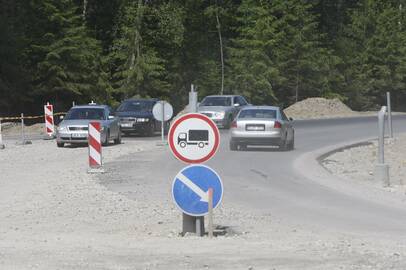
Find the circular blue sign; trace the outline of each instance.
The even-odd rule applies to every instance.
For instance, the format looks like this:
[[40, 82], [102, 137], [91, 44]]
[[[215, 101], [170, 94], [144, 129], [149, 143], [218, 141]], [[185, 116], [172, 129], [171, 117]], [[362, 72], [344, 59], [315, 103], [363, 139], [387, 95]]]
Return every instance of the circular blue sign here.
[[172, 195], [175, 203], [184, 213], [193, 216], [205, 216], [208, 212], [208, 194], [209, 188], [212, 188], [213, 192], [213, 209], [219, 205], [222, 199], [223, 193], [223, 185], [221, 180], [217, 173], [206, 165], [190, 165], [181, 170], [175, 177], [172, 186]]

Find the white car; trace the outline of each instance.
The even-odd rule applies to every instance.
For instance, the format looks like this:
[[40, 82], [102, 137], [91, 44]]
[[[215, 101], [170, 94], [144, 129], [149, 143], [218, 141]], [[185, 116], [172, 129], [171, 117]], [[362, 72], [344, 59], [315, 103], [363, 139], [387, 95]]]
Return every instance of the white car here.
[[234, 121], [232, 122], [230, 131], [231, 135], [230, 142], [230, 150], [234, 151], [240, 149], [244, 149], [248, 145], [268, 145], [277, 146], [282, 150], [292, 150], [294, 147], [294, 129], [292, 125], [292, 119], [288, 119], [287, 117], [279, 107], [269, 106], [250, 106], [242, 109], [239, 113]]

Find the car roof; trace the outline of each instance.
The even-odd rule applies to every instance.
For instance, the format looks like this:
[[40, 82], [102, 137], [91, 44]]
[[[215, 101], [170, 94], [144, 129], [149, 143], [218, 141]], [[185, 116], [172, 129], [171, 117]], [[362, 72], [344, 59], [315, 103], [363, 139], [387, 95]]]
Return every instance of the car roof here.
[[105, 109], [109, 107], [108, 105], [103, 105], [96, 104], [92, 105], [76, 105], [71, 108], [92, 108]]
[[241, 110], [245, 110], [260, 109], [276, 110], [279, 110], [280, 108], [281, 107], [273, 106], [269, 106], [263, 105], [265, 106], [248, 106], [241, 109]]
[[209, 97], [232, 97], [241, 96], [239, 95], [209, 95], [204, 98]]
[[155, 101], [159, 101], [159, 99], [157, 98], [148, 98], [150, 99], [144, 98], [129, 98], [131, 99], [127, 99], [123, 100], [123, 102], [132, 101], [151, 101], [151, 102]]

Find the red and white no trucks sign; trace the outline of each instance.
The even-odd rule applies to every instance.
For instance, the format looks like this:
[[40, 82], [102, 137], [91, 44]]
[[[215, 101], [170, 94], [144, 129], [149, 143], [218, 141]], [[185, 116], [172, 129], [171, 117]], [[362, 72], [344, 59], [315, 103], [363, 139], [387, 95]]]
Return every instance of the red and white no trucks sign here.
[[215, 123], [207, 116], [197, 113], [189, 113], [177, 118], [171, 125], [168, 136], [168, 142], [172, 152], [176, 158], [188, 164], [195, 163], [202, 163], [208, 160], [214, 156], [218, 149], [220, 141], [220, 136], [219, 131]]

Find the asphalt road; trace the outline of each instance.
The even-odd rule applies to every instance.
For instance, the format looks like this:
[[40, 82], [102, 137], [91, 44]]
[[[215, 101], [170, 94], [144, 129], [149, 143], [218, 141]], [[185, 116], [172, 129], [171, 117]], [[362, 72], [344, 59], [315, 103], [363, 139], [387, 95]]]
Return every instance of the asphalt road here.
[[[372, 117], [295, 121], [295, 150], [287, 152], [281, 152], [275, 149], [263, 148], [251, 148], [246, 151], [230, 151], [228, 147], [229, 136], [226, 130], [221, 131], [221, 146], [215, 157], [206, 164], [216, 170], [223, 180], [225, 191], [223, 199], [257, 214], [270, 214], [283, 223], [307, 227], [315, 230], [319, 229], [352, 233], [374, 235], [383, 234], [388, 237], [406, 234], [406, 210], [378, 200], [372, 200], [341, 191], [312, 180], [305, 177], [301, 171], [295, 170], [293, 164], [296, 159], [302, 155], [330, 145], [335, 145], [371, 137], [377, 135], [377, 117]], [[162, 151], [145, 152], [139, 161], [109, 164], [117, 172], [116, 177], [121, 179], [126, 178], [125, 182], [111, 180], [103, 183], [111, 189], [126, 194], [130, 197], [134, 196], [132, 192], [140, 185], [139, 178], [133, 176], [144, 174], [159, 187], [163, 190], [158, 196], [168, 196], [167, 190], [170, 186], [173, 178], [185, 165], [174, 158], [167, 148]], [[393, 116], [393, 124], [394, 132], [406, 132], [406, 116], [402, 115]], [[141, 162], [142, 166], [135, 166], [136, 162]], [[129, 138], [134, 141], [140, 138]]]

